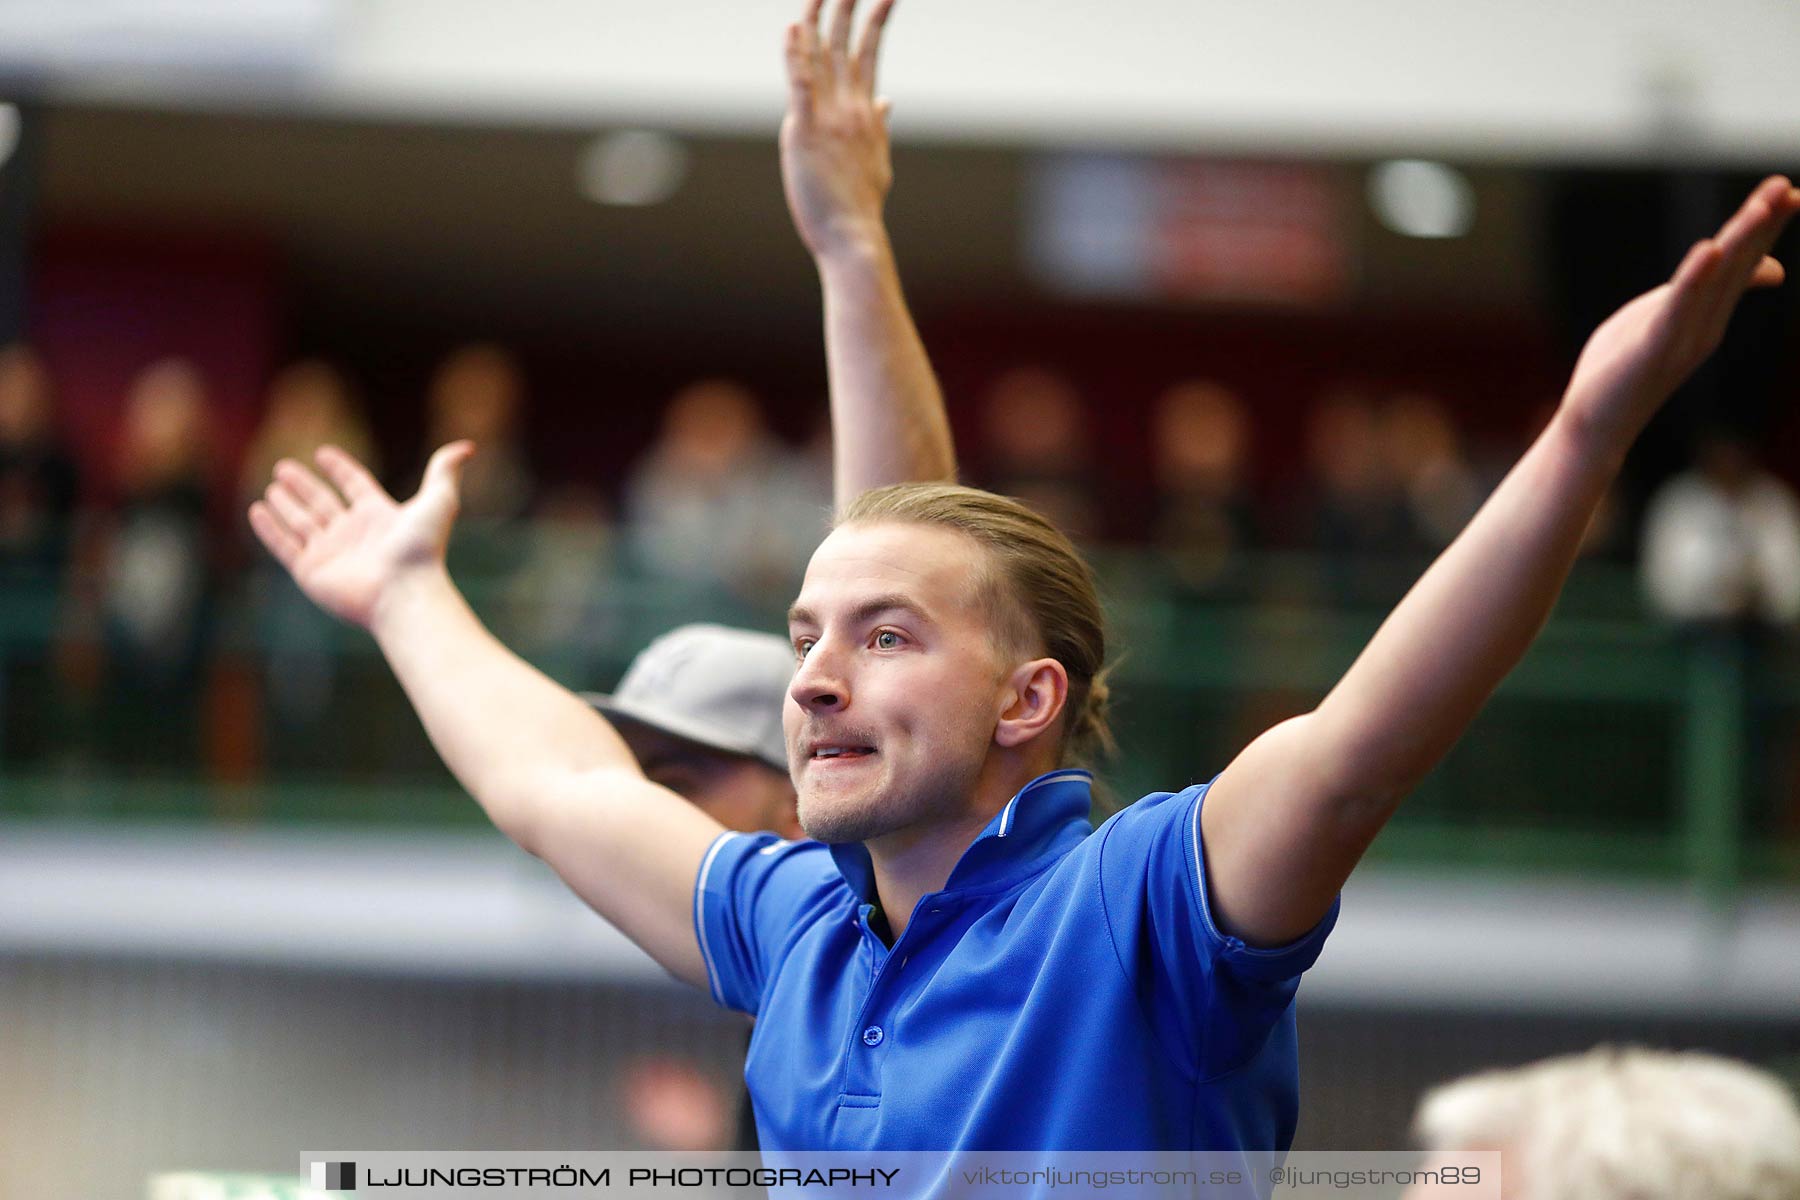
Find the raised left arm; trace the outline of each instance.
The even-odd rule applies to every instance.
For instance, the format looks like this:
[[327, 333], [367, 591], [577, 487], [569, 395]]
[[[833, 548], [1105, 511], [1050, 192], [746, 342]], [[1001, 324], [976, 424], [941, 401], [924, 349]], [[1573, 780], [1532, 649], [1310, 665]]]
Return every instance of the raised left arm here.
[[1780, 284], [1784, 271], [1767, 253], [1800, 202], [1786, 178], [1765, 180], [1716, 236], [1696, 244], [1669, 281], [1627, 303], [1589, 338], [1554, 419], [1467, 526], [1396, 607], [1348, 671], [1315, 710], [1271, 728], [1247, 747], [1216, 780], [1203, 805], [1202, 825], [1212, 912], [1229, 931], [1254, 944], [1274, 945], [1296, 938], [1317, 923], [1367, 847], [1407, 794], [1449, 750], [1545, 624], [1576, 557], [1585, 529], [1633, 441], [1661, 404], [1717, 346], [1736, 303], [1748, 288]]
[[821, 33], [819, 22], [824, 0], [809, 0], [804, 18], [788, 28], [786, 50], [790, 92], [780, 140], [784, 187], [797, 231], [815, 260], [822, 287], [833, 440], [835, 507], [840, 510], [864, 490], [895, 483], [954, 479], [957, 467], [942, 393], [905, 301], [882, 210], [891, 181], [887, 101], [876, 99], [875, 80], [881, 37], [895, 0], [877, 0], [854, 45], [852, 37], [856, 0], [834, 0], [829, 29]]

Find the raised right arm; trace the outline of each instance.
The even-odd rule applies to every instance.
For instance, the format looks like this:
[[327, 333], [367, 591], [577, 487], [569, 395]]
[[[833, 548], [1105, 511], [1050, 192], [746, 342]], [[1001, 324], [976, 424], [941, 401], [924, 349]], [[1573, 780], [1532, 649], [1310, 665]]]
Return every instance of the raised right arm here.
[[353, 457], [330, 447], [317, 456], [330, 485], [292, 459], [277, 464], [274, 481], [249, 511], [253, 529], [308, 596], [328, 612], [371, 632], [447, 766], [504, 834], [552, 867], [580, 897], [681, 980], [706, 987], [706, 976], [691, 918], [694, 883], [702, 856], [723, 828], [695, 807], [645, 778], [622, 739], [590, 706], [510, 652], [482, 625], [448, 577], [443, 557], [458, 504], [458, 479], [473, 445], [461, 441], [435, 453], [416, 497], [398, 505]]

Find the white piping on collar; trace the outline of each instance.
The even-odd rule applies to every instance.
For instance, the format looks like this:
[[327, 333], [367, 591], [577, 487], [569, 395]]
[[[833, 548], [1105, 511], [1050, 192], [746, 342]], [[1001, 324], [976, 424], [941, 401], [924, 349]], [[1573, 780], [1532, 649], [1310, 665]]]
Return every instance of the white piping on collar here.
[[1089, 778], [1087, 773], [1082, 771], [1070, 771], [1039, 778], [1028, 785], [1014, 796], [1003, 810], [997, 837], [1006, 837], [1011, 830], [1015, 808], [1020, 798], [1029, 791], [1037, 787], [1072, 780]]

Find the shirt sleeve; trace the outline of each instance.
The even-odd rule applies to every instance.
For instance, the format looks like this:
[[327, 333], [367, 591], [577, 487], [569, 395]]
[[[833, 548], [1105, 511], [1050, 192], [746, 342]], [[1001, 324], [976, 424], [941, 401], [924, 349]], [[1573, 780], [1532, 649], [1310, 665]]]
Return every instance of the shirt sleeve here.
[[768, 984], [794, 940], [842, 899], [845, 886], [824, 845], [812, 841], [790, 842], [768, 833], [748, 834], [729, 832], [719, 835], [703, 858], [696, 880], [693, 918], [713, 998], [721, 1005], [755, 1016]]
[[1339, 912], [1339, 897], [1314, 929], [1286, 946], [1255, 948], [1221, 930], [1213, 919], [1208, 900], [1199, 816], [1208, 785], [1144, 797], [1102, 826], [1098, 869], [1103, 905], [1120, 964], [1137, 989], [1141, 1007], [1168, 1049], [1184, 1056], [1202, 1079], [1235, 1070], [1258, 1052], [1293, 1001], [1300, 975], [1315, 962]]

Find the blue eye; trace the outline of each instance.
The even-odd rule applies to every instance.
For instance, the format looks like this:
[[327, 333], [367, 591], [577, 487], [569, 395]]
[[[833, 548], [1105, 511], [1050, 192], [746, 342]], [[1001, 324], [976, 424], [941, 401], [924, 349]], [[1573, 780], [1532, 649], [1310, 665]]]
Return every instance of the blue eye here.
[[797, 659], [804, 659], [810, 650], [816, 644], [811, 638], [800, 638], [795, 641], [794, 646]]
[[876, 647], [880, 649], [895, 649], [901, 645], [901, 638], [896, 632], [884, 630], [877, 633], [875, 640]]

